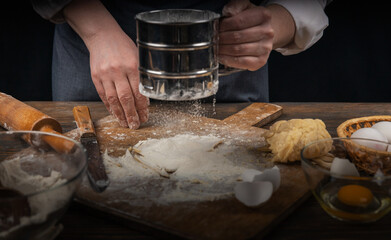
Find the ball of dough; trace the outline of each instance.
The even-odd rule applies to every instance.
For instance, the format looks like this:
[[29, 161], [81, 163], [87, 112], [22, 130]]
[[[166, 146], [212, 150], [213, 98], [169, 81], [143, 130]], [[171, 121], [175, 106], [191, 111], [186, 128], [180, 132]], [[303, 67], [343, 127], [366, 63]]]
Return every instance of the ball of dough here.
[[[292, 119], [290, 120], [284, 120], [278, 121], [271, 126], [269, 131], [265, 134], [265, 138], [273, 155], [272, 161], [275, 162], [284, 162], [282, 163], [292, 162], [300, 160], [300, 152], [302, 148], [311, 142], [322, 139], [331, 138], [330, 134], [329, 134], [323, 121], [319, 119]], [[324, 146], [319, 146], [315, 149], [310, 149], [318, 156], [320, 151], [326, 154], [331, 148], [331, 142], [326, 141]]]

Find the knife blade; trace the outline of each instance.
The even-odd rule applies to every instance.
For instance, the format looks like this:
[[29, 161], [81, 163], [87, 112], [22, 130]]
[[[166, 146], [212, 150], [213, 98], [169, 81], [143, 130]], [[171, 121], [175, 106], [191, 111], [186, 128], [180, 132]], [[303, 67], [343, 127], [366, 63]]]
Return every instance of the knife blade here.
[[87, 106], [75, 106], [73, 109], [73, 113], [75, 120], [80, 132], [80, 141], [87, 151], [87, 173], [90, 184], [93, 189], [97, 192], [102, 192], [106, 189], [110, 182], [107, 176], [103, 162], [100, 152], [99, 146], [96, 135], [95, 130], [91, 117], [89, 109]]

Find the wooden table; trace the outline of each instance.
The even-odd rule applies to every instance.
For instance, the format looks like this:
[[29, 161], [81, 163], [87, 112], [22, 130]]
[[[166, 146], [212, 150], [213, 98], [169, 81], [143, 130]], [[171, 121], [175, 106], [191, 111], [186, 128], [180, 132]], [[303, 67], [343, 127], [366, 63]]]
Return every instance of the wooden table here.
[[[359, 225], [340, 222], [328, 216], [320, 207], [314, 198], [309, 193], [307, 198], [303, 203], [290, 213], [278, 225], [273, 227], [263, 239], [391, 239], [391, 214], [385, 217], [376, 223]], [[159, 239], [167, 236], [166, 234], [136, 223], [124, 225], [119, 219], [113, 218], [77, 203], [73, 202], [69, 210], [61, 221], [64, 229], [57, 238], [58, 240], [67, 239]], [[373, 115], [391, 115], [391, 103], [274, 103], [283, 107], [283, 114], [277, 120], [297, 118], [318, 118], [323, 120], [332, 136], [337, 136], [336, 131], [337, 126], [344, 121], [351, 118]], [[55, 118], [61, 123], [65, 132], [76, 128], [73, 118], [72, 111], [73, 106], [84, 104], [90, 107], [93, 120], [100, 119], [108, 114], [102, 103], [94, 102], [26, 102], [30, 105]], [[216, 114], [207, 117], [223, 119], [248, 105], [247, 103], [216, 104]], [[206, 112], [212, 113], [212, 105], [205, 105]]]

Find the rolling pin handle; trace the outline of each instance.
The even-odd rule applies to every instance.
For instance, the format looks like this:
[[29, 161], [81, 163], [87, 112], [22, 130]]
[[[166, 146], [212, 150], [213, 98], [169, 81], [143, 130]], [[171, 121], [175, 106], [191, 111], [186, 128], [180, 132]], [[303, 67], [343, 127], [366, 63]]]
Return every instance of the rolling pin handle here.
[[[41, 138], [45, 141], [45, 142], [53, 148], [56, 152], [61, 153], [70, 153], [74, 151], [74, 146], [75, 144], [71, 141], [66, 140], [60, 137], [57, 137], [49, 135], [46, 135]], [[49, 133], [51, 133], [62, 136], [62, 134], [54, 130], [49, 126], [44, 126], [39, 130], [41, 131]]]
[[[4, 93], [0, 92], [0, 125], [8, 130], [19, 131], [41, 131], [61, 135], [62, 131], [60, 123], [51, 117], [28, 105]], [[56, 151], [60, 153], [68, 153], [73, 151], [74, 143], [63, 139], [60, 137], [56, 137], [47, 135], [43, 137], [43, 141], [52, 147]], [[26, 135], [25, 140], [34, 145], [38, 146], [43, 143], [37, 140], [36, 144], [31, 137], [31, 135]]]

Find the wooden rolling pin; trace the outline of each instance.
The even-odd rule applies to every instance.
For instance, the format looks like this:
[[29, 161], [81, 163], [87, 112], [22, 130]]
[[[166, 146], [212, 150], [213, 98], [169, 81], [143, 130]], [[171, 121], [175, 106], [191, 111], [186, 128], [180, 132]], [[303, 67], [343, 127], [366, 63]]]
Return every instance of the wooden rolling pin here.
[[[41, 131], [56, 134], [62, 135], [62, 130], [61, 126], [58, 121], [51, 117], [28, 105], [16, 99], [9, 95], [0, 92], [0, 126], [8, 130], [33, 131]], [[61, 138], [47, 135], [41, 138], [48, 144], [56, 151], [62, 153], [66, 153], [71, 152], [74, 146], [73, 142], [64, 140]], [[30, 134], [25, 139], [31, 143], [32, 143]]]

